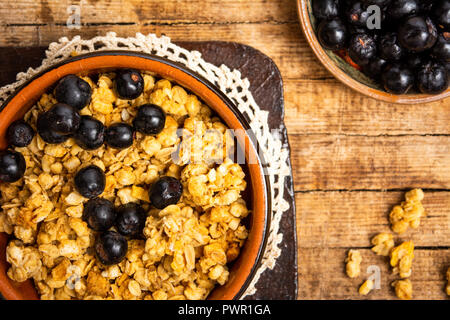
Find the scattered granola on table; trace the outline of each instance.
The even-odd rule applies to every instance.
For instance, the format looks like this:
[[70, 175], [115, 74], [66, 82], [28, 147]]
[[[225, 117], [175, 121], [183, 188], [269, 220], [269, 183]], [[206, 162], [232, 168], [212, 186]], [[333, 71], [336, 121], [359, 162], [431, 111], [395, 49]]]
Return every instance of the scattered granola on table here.
[[357, 250], [352, 249], [348, 251], [348, 254], [346, 260], [345, 259], [346, 265], [346, 272], [349, 277], [352, 278], [358, 277], [360, 273], [360, 265], [362, 261], [361, 253]]
[[409, 227], [413, 228], [417, 228], [420, 224], [420, 218], [426, 215], [425, 210], [421, 202], [424, 197], [424, 192], [420, 189], [413, 189], [405, 194], [405, 201], [402, 202], [401, 205], [394, 206], [392, 210], [389, 215], [389, 220], [393, 231], [400, 234], [405, 232]]
[[375, 246], [370, 249], [378, 255], [387, 256], [389, 256], [391, 250], [395, 245], [393, 237], [393, 235], [388, 233], [381, 233], [377, 235], [371, 240], [371, 244]]
[[369, 279], [368, 279], [360, 286], [359, 290], [359, 294], [361, 295], [365, 295], [369, 294], [372, 289], [373, 289], [374, 285], [374, 284], [373, 280]]
[[[26, 171], [17, 170], [11, 178], [13, 182], [0, 184], [1, 197], [0, 230], [14, 236], [7, 246], [8, 276], [15, 281], [33, 280], [41, 299], [205, 299], [216, 285], [226, 284], [229, 276], [228, 263], [236, 259], [248, 235], [242, 220], [250, 214], [241, 193], [246, 189], [243, 168], [228, 158], [228, 152], [234, 147], [224, 124], [194, 95], [165, 79], [158, 80], [154, 75], [125, 69], [116, 73], [104, 73], [91, 77], [64, 77], [53, 93], [43, 94], [35, 106], [23, 118], [37, 133], [26, 147], [14, 147], [15, 152], [22, 154], [26, 165]], [[191, 152], [198, 162], [190, 164], [186, 147], [175, 162], [172, 157], [188, 139], [194, 139]], [[112, 226], [118, 213], [125, 215], [120, 225]], [[16, 153], [0, 155], [6, 157], [21, 159]], [[69, 95], [73, 88], [80, 91], [80, 95]], [[183, 129], [182, 138], [177, 133], [177, 129]], [[60, 109], [65, 112], [62, 122]], [[77, 105], [79, 113], [70, 104]], [[159, 182], [158, 188], [151, 188]]]
[[402, 280], [397, 280], [392, 283], [392, 285], [394, 288], [396, 295], [399, 299], [405, 300], [409, 300], [412, 299], [412, 294], [413, 296], [412, 289], [412, 284], [410, 280], [408, 279], [400, 279]]

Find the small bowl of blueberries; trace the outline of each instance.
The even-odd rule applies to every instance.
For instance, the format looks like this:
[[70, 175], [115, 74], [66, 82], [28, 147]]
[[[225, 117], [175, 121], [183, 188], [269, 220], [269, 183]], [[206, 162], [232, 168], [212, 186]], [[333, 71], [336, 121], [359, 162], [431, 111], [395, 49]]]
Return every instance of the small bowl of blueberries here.
[[441, 100], [450, 96], [450, 0], [298, 0], [298, 12], [305, 36], [314, 52], [321, 62], [336, 78], [357, 91], [373, 98], [387, 102], [409, 104], [423, 103]]

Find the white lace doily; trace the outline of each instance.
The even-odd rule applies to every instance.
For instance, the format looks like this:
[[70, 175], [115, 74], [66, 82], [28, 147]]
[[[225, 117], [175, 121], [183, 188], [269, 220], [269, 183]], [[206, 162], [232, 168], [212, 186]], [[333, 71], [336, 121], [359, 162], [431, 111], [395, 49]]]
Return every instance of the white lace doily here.
[[268, 112], [260, 109], [249, 90], [250, 85], [248, 79], [242, 79], [241, 74], [238, 70], [231, 70], [225, 65], [218, 67], [204, 61], [199, 51], [189, 51], [172, 43], [169, 37], [158, 37], [154, 34], [144, 35], [139, 33], [134, 37], [124, 38], [118, 37], [112, 32], [106, 35], [84, 40], [77, 36], [70, 40], [64, 36], [57, 42], [51, 43], [46, 52], [46, 56], [41, 65], [35, 69], [31, 68], [26, 71], [17, 75], [17, 81], [0, 89], [0, 105], [23, 83], [42, 70], [71, 56], [73, 52], [80, 54], [96, 51], [107, 50], [129, 50], [158, 55], [182, 64], [201, 75], [219, 87], [251, 121], [250, 125], [263, 152], [267, 165], [272, 191], [272, 217], [267, 246], [263, 256], [262, 263], [251, 283], [242, 297], [253, 295], [256, 291], [255, 286], [264, 270], [273, 268], [281, 252], [279, 246], [283, 236], [279, 229], [280, 220], [282, 216], [289, 208], [289, 203], [284, 200], [284, 191], [285, 177], [291, 175], [287, 161], [289, 153], [287, 147], [283, 145], [279, 135], [270, 131], [268, 124]]

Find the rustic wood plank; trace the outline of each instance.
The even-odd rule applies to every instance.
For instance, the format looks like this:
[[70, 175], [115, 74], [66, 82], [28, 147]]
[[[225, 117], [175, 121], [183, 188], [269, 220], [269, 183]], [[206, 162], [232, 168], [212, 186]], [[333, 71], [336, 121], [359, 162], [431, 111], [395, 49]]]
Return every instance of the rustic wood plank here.
[[[363, 260], [361, 266], [361, 276], [352, 280], [345, 275], [345, 259], [348, 249], [334, 248], [307, 248], [299, 247], [299, 299], [397, 299], [390, 284], [399, 277], [392, 274], [386, 258], [375, 254], [368, 249], [360, 249]], [[445, 273], [450, 264], [450, 249], [436, 250], [427, 250], [417, 249], [415, 253], [411, 279], [413, 286], [413, 299], [426, 300], [447, 299], [444, 289], [446, 284]], [[379, 266], [381, 273], [380, 290], [373, 290], [368, 296], [363, 297], [358, 294], [358, 287], [371, 275], [366, 272], [367, 267], [372, 265]]]
[[361, 190], [368, 189], [373, 190], [400, 189], [417, 187], [435, 189], [450, 189], [450, 136], [381, 136], [377, 137], [334, 135], [290, 135], [290, 144], [296, 147], [292, 149], [292, 155], [294, 175], [294, 187], [296, 191], [321, 190]]
[[299, 246], [303, 248], [327, 247], [340, 248], [363, 247], [367, 248], [371, 247], [370, 241], [372, 237], [381, 232], [393, 233], [397, 242], [408, 240], [413, 240], [417, 247], [450, 247], [450, 192], [425, 192], [423, 203], [428, 216], [421, 218], [421, 225], [416, 229], [410, 229], [402, 235], [397, 235], [391, 231], [388, 219], [389, 213], [393, 206], [404, 200], [404, 192], [318, 192], [296, 193], [298, 237]]
[[373, 99], [367, 98], [345, 86], [335, 79], [318, 80], [306, 79], [308, 80], [284, 79], [286, 112], [285, 121], [290, 134], [314, 134], [318, 133], [329, 134], [390, 135], [398, 135], [413, 134], [417, 135], [432, 134], [450, 134], [450, 114], [448, 110], [450, 103], [449, 99], [427, 104], [413, 105], [403, 105], [383, 103]]
[[[254, 0], [212, 0], [208, 1], [200, 0], [183, 0], [171, 1], [149, 0], [144, 1], [138, 0], [111, 1], [105, 0], [97, 0], [95, 1], [81, 1], [81, 13], [82, 23], [132, 23], [141, 24], [150, 23], [171, 24], [183, 22], [196, 23], [222, 23], [274, 21], [276, 22], [295, 21], [297, 17], [295, 1], [285, 0], [276, 1]], [[0, 16], [5, 17], [1, 21], [1, 25], [10, 24], [65, 24], [68, 17], [67, 8], [71, 5], [79, 5], [79, 1], [57, 0], [21, 0], [19, 1], [5, 1], [0, 8]]]
[[81, 34], [87, 39], [99, 35], [104, 35], [110, 31], [114, 31], [120, 36], [133, 36], [137, 31], [144, 34], [153, 33], [160, 35], [164, 34], [170, 37], [175, 41], [207, 41], [214, 40], [239, 42], [256, 48], [273, 59], [279, 68], [284, 79], [315, 79], [332, 78], [328, 71], [320, 64], [307, 44], [300, 27], [297, 22], [279, 24], [273, 23], [265, 23], [201, 24], [153, 25], [117, 25], [83, 26], [80, 30], [70, 29], [64, 26], [53, 25], [33, 26], [0, 26], [0, 46], [12, 46], [16, 47], [33, 46], [47, 46], [50, 42], [57, 41], [61, 36], [71, 37]]

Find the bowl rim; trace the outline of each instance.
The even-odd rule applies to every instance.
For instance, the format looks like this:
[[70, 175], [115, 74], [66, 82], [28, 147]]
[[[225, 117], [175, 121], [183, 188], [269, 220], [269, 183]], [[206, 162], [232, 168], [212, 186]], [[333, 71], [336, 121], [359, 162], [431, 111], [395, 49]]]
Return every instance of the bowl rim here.
[[[68, 64], [73, 63], [92, 58], [111, 56], [116, 57], [118, 56], [140, 58], [163, 64], [169, 67], [180, 71], [192, 79], [197, 81], [208, 90], [218, 97], [221, 101], [232, 113], [244, 130], [251, 130], [250, 123], [228, 96], [220, 90], [217, 86], [201, 75], [182, 64], [157, 55], [128, 50], [102, 50], [83, 54], [68, 58], [50, 66], [39, 72], [26, 81], [15, 90], [0, 106], [0, 120], [2, 113], [12, 100], [18, 96], [22, 91], [32, 83], [48, 73], [53, 71]], [[255, 138], [245, 133], [245, 155], [248, 156], [247, 145], [252, 151], [252, 157], [255, 157], [258, 169], [261, 179], [262, 188], [264, 192], [263, 215], [264, 219], [262, 227], [261, 239], [259, 243], [255, 259], [251, 268], [246, 277], [244, 282], [237, 292], [233, 293], [230, 299], [235, 300], [240, 299], [249, 286], [261, 264], [264, 252], [267, 245], [271, 218], [272, 205], [271, 196], [270, 179], [266, 168], [261, 164], [265, 163], [264, 156], [259, 152], [257, 147], [258, 143]], [[168, 78], [177, 83], [183, 82], [169, 76], [163, 75], [163, 77]], [[203, 100], [202, 94], [188, 88], [192, 92]], [[104, 69], [93, 67], [82, 71], [90, 71]], [[125, 67], [111, 66], [110, 69], [127, 68]], [[0, 233], [0, 237], [10, 237], [4, 233]], [[185, 83], [179, 85], [185, 88], [188, 87]], [[219, 112], [207, 103], [217, 114]], [[15, 284], [6, 276], [6, 280]], [[25, 104], [25, 100], [22, 96], [23, 101], [22, 106]], [[19, 296], [15, 295], [9, 298], [16, 298]], [[221, 116], [223, 122], [229, 125]], [[159, 75], [158, 72], [149, 70], [150, 72], [154, 72]], [[0, 146], [1, 150], [5, 146]], [[0, 285], [0, 290], [4, 287]], [[63, 76], [58, 75], [59, 79]], [[221, 286], [215, 288], [212, 292]]]
[[419, 94], [419, 93], [399, 95], [392, 94], [388, 92], [369, 87], [350, 76], [338, 67], [326, 53], [320, 44], [313, 29], [308, 10], [308, 2], [311, 0], [297, 0], [297, 11], [301, 26], [306, 39], [316, 56], [329, 72], [333, 74], [336, 79], [352, 89], [357, 91], [362, 94], [378, 100], [390, 103], [405, 104], [416, 104], [434, 102], [450, 97], [450, 87], [445, 91], [439, 94], [435, 95]]

